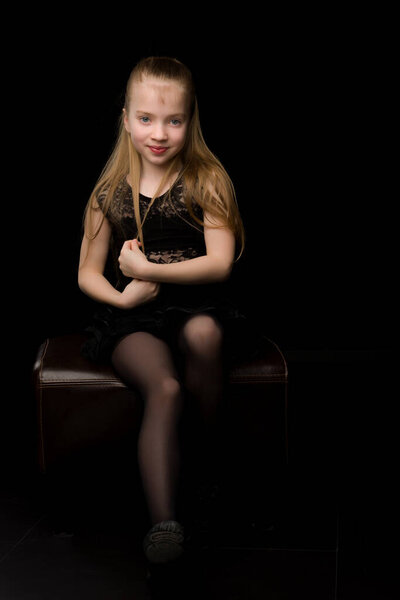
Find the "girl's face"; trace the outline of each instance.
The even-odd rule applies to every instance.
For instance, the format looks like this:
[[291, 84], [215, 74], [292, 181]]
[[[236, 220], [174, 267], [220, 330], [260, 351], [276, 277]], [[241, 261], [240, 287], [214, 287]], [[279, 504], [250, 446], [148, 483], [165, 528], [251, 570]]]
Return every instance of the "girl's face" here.
[[185, 143], [188, 126], [188, 116], [187, 97], [184, 89], [178, 82], [162, 80], [148, 77], [142, 81], [133, 83], [130, 92], [130, 101], [127, 110], [124, 109], [124, 126], [129, 133], [134, 147], [141, 156], [144, 167], [152, 165], [166, 168], [170, 162], [181, 150]]

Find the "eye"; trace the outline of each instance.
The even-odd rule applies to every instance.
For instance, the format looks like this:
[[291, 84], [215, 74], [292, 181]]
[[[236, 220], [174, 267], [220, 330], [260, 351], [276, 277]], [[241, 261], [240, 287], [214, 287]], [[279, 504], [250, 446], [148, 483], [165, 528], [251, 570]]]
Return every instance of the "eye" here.
[[141, 116], [140, 118], [139, 116], [139, 121], [145, 124], [149, 123], [150, 122], [150, 118], [147, 116]]
[[171, 119], [171, 124], [175, 126], [177, 126], [181, 124], [181, 120], [179, 119]]

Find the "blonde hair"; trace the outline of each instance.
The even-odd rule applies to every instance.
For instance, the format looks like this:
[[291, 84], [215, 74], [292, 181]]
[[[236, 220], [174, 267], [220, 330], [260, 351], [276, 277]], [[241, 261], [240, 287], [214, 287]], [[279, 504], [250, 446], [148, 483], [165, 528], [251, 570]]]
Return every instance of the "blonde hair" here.
[[[220, 224], [229, 228], [235, 236], [240, 248], [239, 256], [243, 253], [245, 233], [236, 199], [235, 190], [231, 179], [220, 161], [208, 148], [201, 131], [198, 106], [193, 80], [190, 70], [182, 63], [175, 58], [163, 57], [148, 57], [140, 61], [131, 72], [126, 87], [124, 110], [128, 111], [133, 84], [148, 77], [177, 82], [186, 90], [189, 109], [189, 122], [184, 147], [172, 161], [152, 199], [150, 205], [159, 194], [171, 175], [179, 170], [179, 165], [183, 165], [179, 172], [178, 179], [182, 178], [184, 199], [189, 214], [200, 226], [205, 224], [193, 213], [193, 200]], [[139, 239], [144, 250], [143, 225], [139, 209], [139, 188], [141, 168], [141, 159], [132, 142], [131, 138], [124, 125], [123, 113], [121, 113], [118, 136], [113, 150], [101, 173], [91, 194], [85, 210], [85, 235], [93, 240], [101, 229], [102, 220], [94, 232], [92, 225], [92, 210], [98, 210], [98, 196], [104, 194], [104, 202], [102, 207], [103, 215], [107, 215], [108, 209], [113, 200], [116, 190], [122, 179], [128, 176], [132, 189], [135, 216]]]

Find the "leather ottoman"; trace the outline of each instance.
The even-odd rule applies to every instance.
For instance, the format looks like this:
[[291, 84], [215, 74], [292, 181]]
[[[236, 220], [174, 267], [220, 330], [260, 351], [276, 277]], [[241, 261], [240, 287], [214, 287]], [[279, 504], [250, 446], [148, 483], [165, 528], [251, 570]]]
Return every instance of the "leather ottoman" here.
[[[88, 447], [95, 447], [127, 435], [137, 436], [141, 420], [142, 406], [140, 398], [122, 382], [110, 366], [94, 364], [81, 356], [80, 349], [85, 338], [83, 334], [77, 333], [46, 339], [39, 348], [33, 371], [34, 388], [37, 406], [39, 466], [43, 473], [56, 466], [57, 462]], [[223, 443], [235, 476], [241, 474], [251, 478], [263, 465], [285, 463], [288, 449], [287, 428], [287, 366], [284, 356], [275, 343], [269, 340], [261, 357], [237, 365], [230, 371], [224, 408], [223, 427]]]

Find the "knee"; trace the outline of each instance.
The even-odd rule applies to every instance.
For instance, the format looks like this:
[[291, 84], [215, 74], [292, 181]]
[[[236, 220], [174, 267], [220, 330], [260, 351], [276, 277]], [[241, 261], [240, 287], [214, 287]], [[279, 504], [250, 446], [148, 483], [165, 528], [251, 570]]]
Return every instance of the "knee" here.
[[147, 413], [153, 415], [157, 420], [162, 419], [179, 414], [182, 408], [182, 396], [180, 383], [175, 377], [167, 375], [163, 377], [157, 377], [147, 389], [144, 396]]
[[212, 317], [208, 315], [200, 315], [189, 320], [182, 329], [181, 340], [183, 346], [186, 351], [193, 355], [206, 358], [215, 357], [220, 351], [222, 343], [223, 337], [222, 329], [218, 322]]
[[174, 402], [179, 400], [181, 396], [181, 387], [180, 383], [176, 377], [170, 376], [165, 376], [158, 381], [156, 385], [158, 395], [164, 400]]

